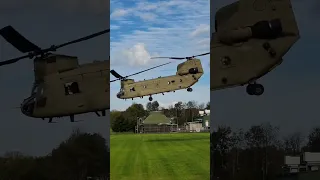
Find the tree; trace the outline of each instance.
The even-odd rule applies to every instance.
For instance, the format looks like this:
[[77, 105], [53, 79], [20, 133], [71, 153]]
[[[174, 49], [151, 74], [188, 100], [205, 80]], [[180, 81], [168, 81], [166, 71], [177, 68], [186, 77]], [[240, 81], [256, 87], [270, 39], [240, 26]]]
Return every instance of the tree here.
[[121, 113], [117, 112], [113, 112], [111, 118], [113, 118], [115, 119], [110, 122], [112, 122], [111, 125], [113, 131], [116, 132], [129, 132], [129, 131], [133, 132], [135, 131], [135, 127], [139, 118], [143, 118], [147, 116], [149, 114], [148, 113], [144, 108], [142, 104], [133, 103], [130, 107], [128, 107], [125, 111]]
[[149, 101], [146, 105], [146, 110], [150, 112], [151, 111], [153, 111], [152, 103], [150, 102]]
[[300, 132], [297, 132], [293, 133], [284, 138], [284, 149], [287, 155], [291, 155], [295, 156], [299, 154], [300, 152], [303, 139], [302, 134]]
[[111, 127], [112, 125], [116, 119], [120, 116], [122, 112], [120, 111], [116, 111], [114, 110], [110, 112], [110, 121]]
[[228, 173], [226, 172], [227, 156], [228, 153], [231, 148], [232, 144], [232, 140], [231, 135], [232, 135], [232, 131], [230, 127], [221, 126], [220, 125], [215, 133], [214, 131], [211, 135], [211, 144], [210, 142], [211, 150], [211, 161], [212, 174], [215, 174], [216, 177], [220, 177], [222, 179], [228, 179]]
[[206, 105], [206, 109], [210, 109], [210, 100]]
[[268, 153], [272, 148], [279, 147], [280, 142], [279, 144], [278, 138], [279, 128], [275, 127], [268, 123], [264, 124], [262, 124], [258, 126], [253, 126], [245, 133], [245, 137], [247, 142], [248, 147], [252, 149], [255, 153], [253, 163], [255, 166], [255, 173], [260, 174], [261, 169], [263, 170], [261, 179], [265, 180], [268, 176], [268, 170], [270, 166], [270, 159], [272, 159], [272, 153]]
[[46, 156], [40, 157], [34, 157], [22, 155], [18, 152], [9, 152], [6, 157], [0, 158], [0, 175], [1, 179], [20, 180], [64, 180], [86, 180], [88, 176], [105, 180], [109, 179], [110, 170], [109, 163], [110, 158], [109, 153], [109, 149], [104, 138], [101, 135], [94, 133], [95, 134], [83, 133], [76, 129], [73, 132], [68, 139], [62, 142], [57, 148], [53, 149], [51, 153]]
[[320, 150], [320, 129], [319, 127], [315, 127], [317, 128], [314, 128], [308, 136], [308, 140], [307, 147], [308, 151], [313, 152], [319, 152]]
[[184, 118], [182, 116], [182, 111], [184, 108], [183, 104], [180, 100], [180, 102], [178, 102], [174, 105], [175, 111], [176, 120], [178, 125], [179, 125], [183, 124], [184, 120]]
[[114, 132], [126, 132], [128, 128], [129, 125], [128, 124], [122, 112], [119, 116], [117, 116], [115, 120], [111, 123], [111, 127]]
[[165, 110], [165, 115], [168, 117], [176, 117], [176, 110], [173, 105], [170, 105], [167, 110], [166, 112]]
[[106, 144], [106, 140], [100, 135], [95, 133], [93, 134], [86, 133], [82, 133], [78, 130], [75, 130], [70, 136], [67, 140], [60, 144], [60, 146], [52, 151], [51, 155], [52, 163], [52, 167], [59, 167], [55, 169], [52, 169], [55, 179], [85, 179], [89, 176], [94, 177], [105, 177], [109, 176], [109, 149]]
[[205, 103], [202, 103], [198, 105], [198, 109], [201, 110], [205, 109], [206, 106]]
[[193, 108], [197, 108], [197, 103], [194, 101], [189, 101], [186, 103], [186, 107], [189, 109]]
[[159, 103], [156, 101], [154, 101], [151, 103], [152, 107], [153, 112], [154, 111], [158, 111], [159, 109]]

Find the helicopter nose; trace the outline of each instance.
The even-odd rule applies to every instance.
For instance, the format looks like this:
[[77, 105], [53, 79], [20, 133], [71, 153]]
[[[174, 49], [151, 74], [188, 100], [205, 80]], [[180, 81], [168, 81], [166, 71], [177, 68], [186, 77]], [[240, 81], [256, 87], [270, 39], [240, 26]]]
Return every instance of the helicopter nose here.
[[26, 115], [27, 116], [32, 116], [33, 114], [34, 106], [34, 102], [32, 101], [24, 101], [21, 105], [21, 109], [22, 113]]

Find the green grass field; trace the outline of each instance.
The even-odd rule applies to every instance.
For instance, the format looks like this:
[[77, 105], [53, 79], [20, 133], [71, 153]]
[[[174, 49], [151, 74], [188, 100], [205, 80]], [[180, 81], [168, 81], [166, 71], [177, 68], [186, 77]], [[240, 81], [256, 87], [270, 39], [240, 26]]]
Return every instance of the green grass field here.
[[210, 133], [176, 133], [174, 134], [115, 134], [110, 136], [111, 166], [111, 180], [210, 180]]

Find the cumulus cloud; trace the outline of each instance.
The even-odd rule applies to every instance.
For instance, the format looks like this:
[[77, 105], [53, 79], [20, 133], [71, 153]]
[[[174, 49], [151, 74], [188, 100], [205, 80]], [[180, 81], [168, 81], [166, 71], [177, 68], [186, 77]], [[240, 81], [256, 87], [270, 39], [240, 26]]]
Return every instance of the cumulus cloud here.
[[122, 52], [124, 56], [128, 61], [130, 65], [145, 65], [149, 62], [151, 57], [148, 51], [147, 51], [144, 43], [136, 43], [132, 48], [125, 50], [122, 51]]
[[210, 32], [210, 25], [208, 24], [200, 24], [191, 34], [192, 37], [199, 36], [205, 34], [207, 36]]
[[111, 19], [118, 18], [119, 18], [128, 14], [129, 12], [129, 10], [121, 9], [117, 9], [111, 13], [110, 17]]

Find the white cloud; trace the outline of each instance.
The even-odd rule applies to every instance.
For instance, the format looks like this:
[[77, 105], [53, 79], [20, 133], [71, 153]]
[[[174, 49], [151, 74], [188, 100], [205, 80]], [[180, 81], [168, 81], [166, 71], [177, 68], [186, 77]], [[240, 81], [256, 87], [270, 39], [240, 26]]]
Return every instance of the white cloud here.
[[153, 13], [143, 12], [145, 13], [139, 12], [138, 12], [134, 14], [137, 14], [135, 15], [141, 18], [143, 20], [148, 21], [152, 21], [156, 19], [157, 17], [157, 15]]
[[118, 18], [126, 15], [131, 11], [123, 9], [118, 9], [114, 11], [113, 11], [110, 16], [110, 18]]
[[191, 34], [192, 37], [199, 36], [204, 35], [202, 34], [208, 35], [210, 32], [210, 25], [208, 24], [200, 24]]
[[132, 48], [125, 50], [122, 51], [124, 58], [128, 59], [129, 64], [133, 66], [138, 65], [145, 65], [149, 62], [151, 57], [148, 51], [146, 50], [145, 45], [144, 43], [136, 43]]

